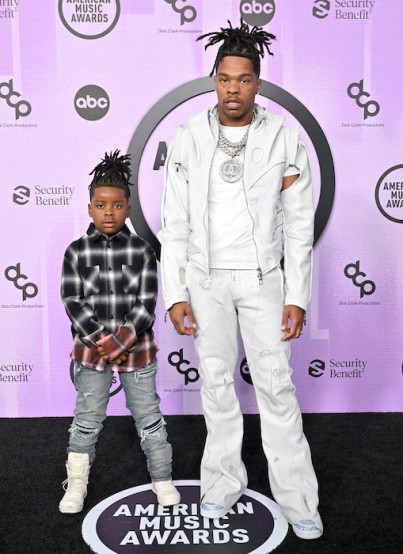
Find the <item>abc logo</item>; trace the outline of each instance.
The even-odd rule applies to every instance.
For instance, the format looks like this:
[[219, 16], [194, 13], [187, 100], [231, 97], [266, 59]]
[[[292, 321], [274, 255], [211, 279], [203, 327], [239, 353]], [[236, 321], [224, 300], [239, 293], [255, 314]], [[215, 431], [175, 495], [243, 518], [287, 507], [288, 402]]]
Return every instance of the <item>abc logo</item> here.
[[270, 22], [273, 18], [275, 13], [275, 4], [274, 0], [242, 0], [240, 4], [240, 12], [241, 16], [249, 25], [258, 26], [263, 26]]
[[109, 110], [110, 102], [108, 95], [104, 89], [96, 85], [88, 85], [81, 88], [77, 93], [74, 100], [74, 105], [77, 112], [84, 119], [92, 121], [98, 120], [104, 117]]

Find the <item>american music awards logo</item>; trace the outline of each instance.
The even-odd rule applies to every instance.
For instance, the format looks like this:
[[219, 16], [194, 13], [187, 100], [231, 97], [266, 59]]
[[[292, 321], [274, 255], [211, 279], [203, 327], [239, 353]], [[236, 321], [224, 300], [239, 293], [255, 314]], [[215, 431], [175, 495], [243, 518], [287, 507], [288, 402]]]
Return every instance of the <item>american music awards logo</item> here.
[[199, 514], [200, 492], [200, 481], [174, 481], [181, 495], [181, 504], [167, 508], [159, 506], [149, 484], [135, 487], [120, 492], [104, 500], [93, 508], [84, 519], [82, 528], [83, 538], [94, 552], [101, 554], [129, 551], [138, 554], [176, 554], [180, 551], [189, 554], [204, 554], [207, 550], [218, 554], [266, 554], [276, 548], [283, 540], [287, 534], [288, 524], [277, 505], [273, 501], [259, 493], [248, 489], [235, 504], [227, 515], [219, 519], [205, 519]]

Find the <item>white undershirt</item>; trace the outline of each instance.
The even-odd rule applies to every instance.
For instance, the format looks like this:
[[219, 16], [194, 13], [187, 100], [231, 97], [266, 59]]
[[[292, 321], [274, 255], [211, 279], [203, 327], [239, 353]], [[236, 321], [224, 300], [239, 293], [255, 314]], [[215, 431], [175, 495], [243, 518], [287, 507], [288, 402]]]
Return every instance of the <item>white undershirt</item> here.
[[[210, 268], [227, 269], [258, 269], [257, 251], [253, 236], [253, 221], [249, 212], [242, 178], [232, 183], [227, 182], [222, 179], [219, 172], [219, 165], [231, 157], [220, 149], [216, 148], [212, 163], [210, 175], [209, 198], [209, 248]], [[240, 142], [249, 126], [235, 127], [221, 126], [225, 137], [232, 142]], [[244, 159], [244, 149], [236, 159], [243, 163]]]

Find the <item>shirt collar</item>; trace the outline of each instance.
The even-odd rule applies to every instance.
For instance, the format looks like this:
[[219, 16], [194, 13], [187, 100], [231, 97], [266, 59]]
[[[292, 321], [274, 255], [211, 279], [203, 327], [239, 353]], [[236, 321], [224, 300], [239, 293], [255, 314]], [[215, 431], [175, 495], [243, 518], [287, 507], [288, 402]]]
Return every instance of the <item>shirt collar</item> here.
[[117, 239], [124, 243], [129, 239], [131, 234], [129, 229], [126, 224], [122, 228], [118, 233], [114, 235], [110, 238], [106, 235], [103, 234], [96, 229], [94, 223], [91, 223], [87, 230], [87, 234], [91, 242], [94, 242], [102, 237], [108, 240]]

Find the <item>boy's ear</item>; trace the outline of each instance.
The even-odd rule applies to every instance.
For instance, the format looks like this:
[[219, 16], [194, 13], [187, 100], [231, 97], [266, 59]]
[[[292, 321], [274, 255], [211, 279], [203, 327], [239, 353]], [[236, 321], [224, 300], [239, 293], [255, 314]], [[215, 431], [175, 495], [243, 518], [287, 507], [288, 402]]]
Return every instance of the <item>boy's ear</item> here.
[[91, 203], [89, 203], [88, 206], [88, 214], [91, 218], [92, 216], [92, 210]]

